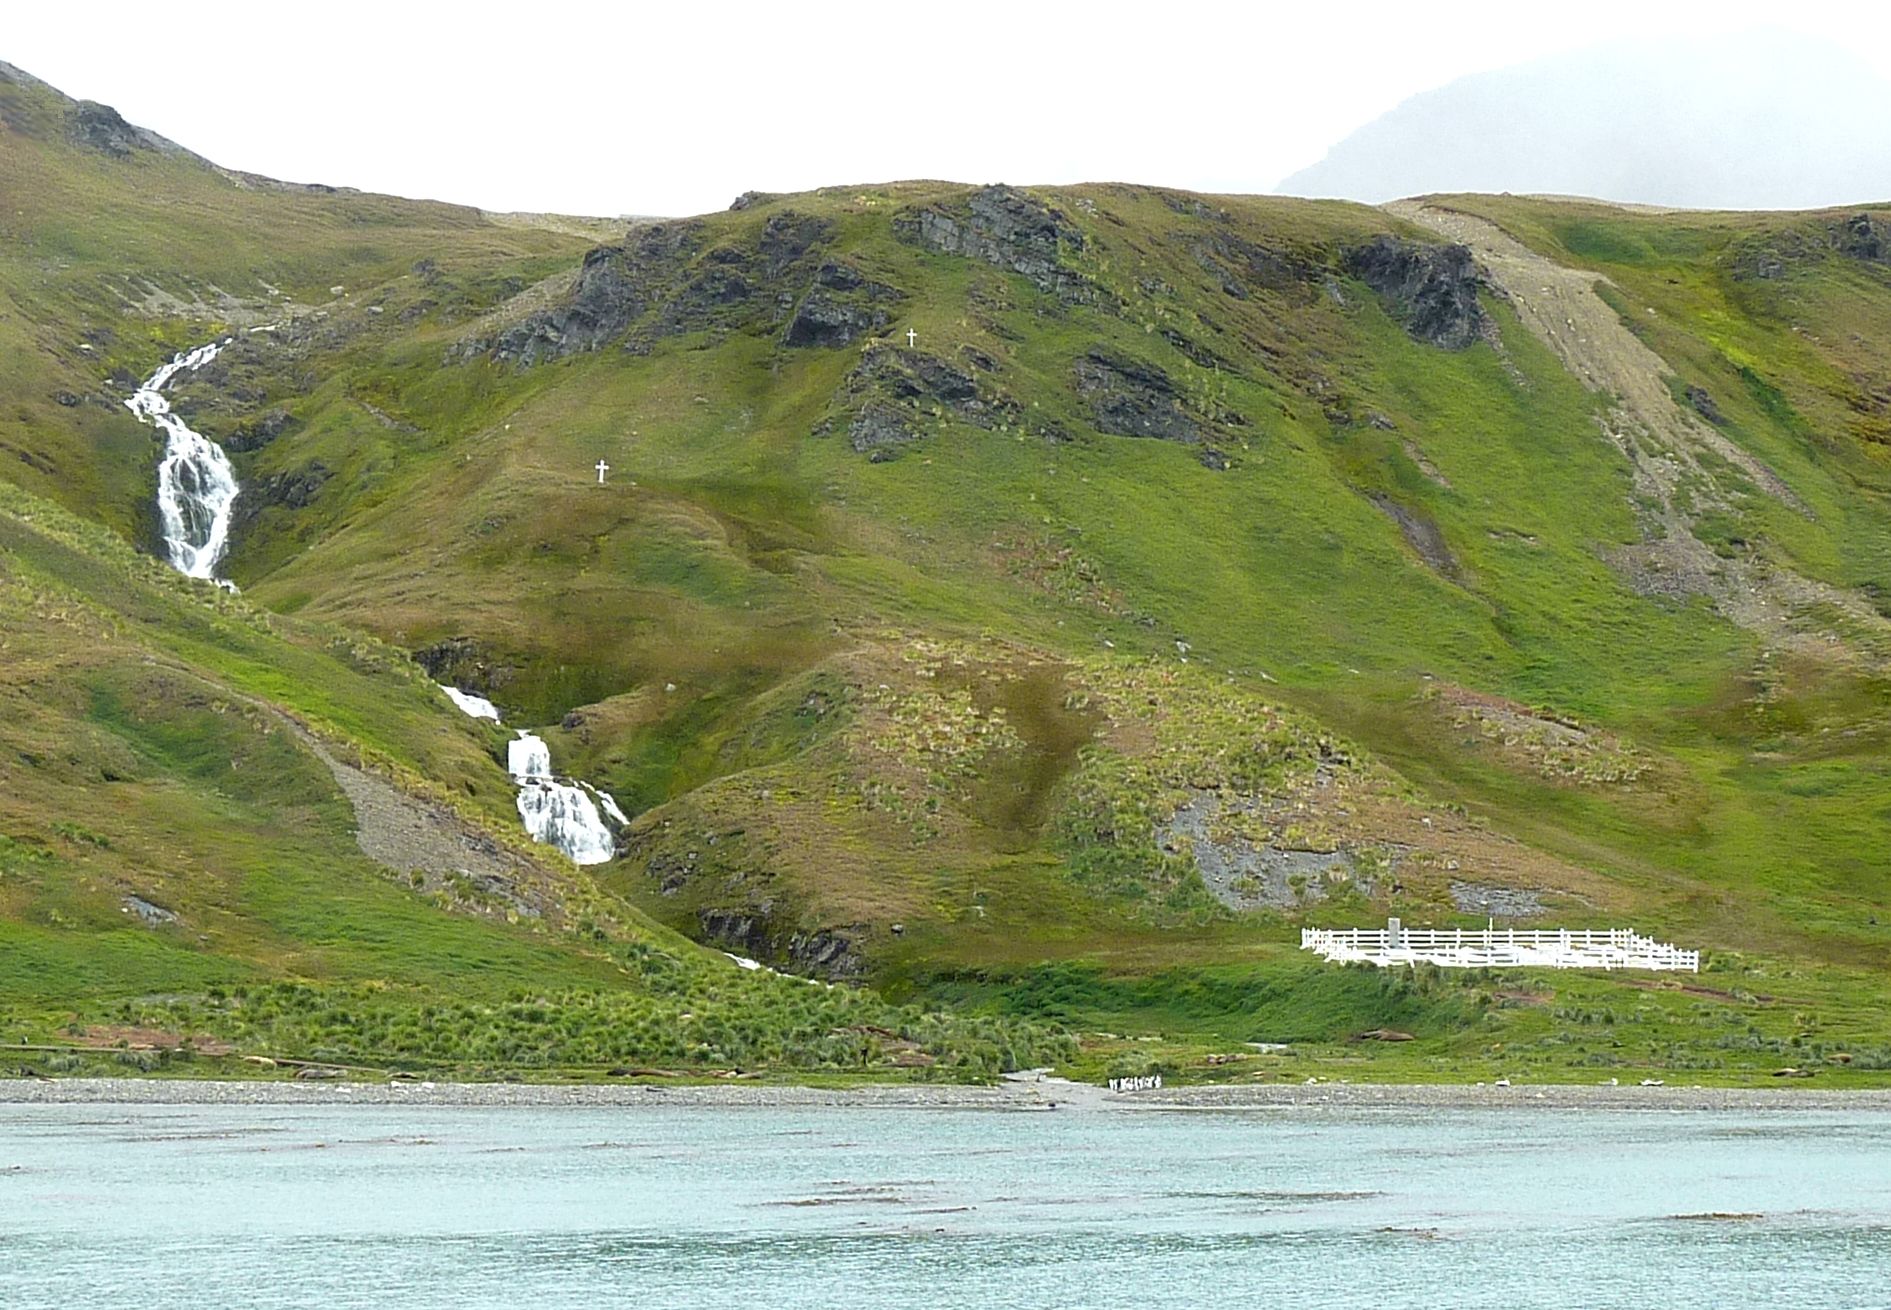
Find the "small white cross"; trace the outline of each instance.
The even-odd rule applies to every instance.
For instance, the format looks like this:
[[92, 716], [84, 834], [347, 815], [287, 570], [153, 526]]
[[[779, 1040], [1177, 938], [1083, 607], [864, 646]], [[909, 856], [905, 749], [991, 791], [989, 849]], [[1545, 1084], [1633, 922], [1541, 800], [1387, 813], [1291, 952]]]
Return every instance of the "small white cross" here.
[[605, 482], [605, 475], [609, 470], [610, 466], [601, 458], [596, 465], [596, 469], [598, 476], [598, 483], [602, 486]]
[[916, 341], [916, 330], [909, 327], [907, 334], [909, 343], [909, 348], [913, 347]]

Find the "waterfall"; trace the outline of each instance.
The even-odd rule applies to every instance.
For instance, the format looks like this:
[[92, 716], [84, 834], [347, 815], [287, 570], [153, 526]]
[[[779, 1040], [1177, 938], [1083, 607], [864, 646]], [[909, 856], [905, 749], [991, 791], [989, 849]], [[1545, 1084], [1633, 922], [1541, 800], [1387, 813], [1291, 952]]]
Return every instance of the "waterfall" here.
[[188, 577], [215, 580], [215, 570], [228, 544], [231, 510], [240, 489], [228, 458], [218, 445], [193, 430], [174, 414], [162, 391], [180, 371], [195, 371], [212, 361], [233, 338], [225, 338], [176, 355], [143, 383], [125, 403], [139, 419], [160, 429], [166, 435], [166, 448], [158, 469], [158, 502], [161, 532], [169, 562]]
[[489, 699], [468, 693], [456, 687], [442, 685], [441, 688], [459, 709], [470, 717], [489, 720], [495, 723], [501, 723], [501, 716], [496, 706]]
[[519, 788], [517, 805], [526, 829], [535, 841], [556, 846], [580, 865], [603, 863], [616, 856], [615, 834], [600, 815], [594, 795], [606, 801], [611, 812], [622, 822], [621, 812], [612, 799], [585, 784], [574, 785], [553, 777], [548, 746], [535, 735], [519, 729], [516, 738], [508, 744], [508, 768]]
[[[553, 774], [549, 747], [539, 736], [518, 729], [515, 738], [507, 743], [507, 771], [518, 788], [517, 807], [528, 834], [537, 842], [553, 845], [578, 864], [585, 865], [607, 862], [616, 855], [615, 828], [624, 826], [629, 821], [611, 795], [584, 782], [563, 780]], [[452, 702], [470, 717], [499, 722], [499, 712], [490, 700], [451, 687], [441, 686]]]

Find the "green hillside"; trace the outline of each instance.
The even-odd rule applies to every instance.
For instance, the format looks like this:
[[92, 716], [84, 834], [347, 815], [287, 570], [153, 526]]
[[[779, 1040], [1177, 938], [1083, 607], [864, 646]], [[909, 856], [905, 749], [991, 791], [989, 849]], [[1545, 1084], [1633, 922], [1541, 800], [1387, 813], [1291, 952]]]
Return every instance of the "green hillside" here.
[[[9, 666], [4, 824], [5, 993], [25, 1016], [114, 1010], [263, 1043], [230, 988], [305, 984], [399, 1050], [408, 1010], [334, 996], [489, 996], [592, 1036], [592, 1064], [663, 1064], [671, 1056], [603, 1044], [622, 1005], [655, 1035], [714, 988], [727, 1020], [815, 1003], [897, 1016], [754, 1021], [799, 1035], [768, 1058], [809, 1068], [809, 1035], [916, 1025], [888, 1006], [950, 1006], [927, 1050], [968, 1070], [1047, 1054], [1083, 1071], [1159, 1062], [1186, 1076], [1468, 1076], [1507, 1070], [1765, 1076], [1786, 1065], [1857, 1083], [1891, 1065], [1886, 661], [1891, 658], [1891, 218], [1876, 210], [1784, 215], [1665, 214], [1564, 202], [1462, 196], [1390, 209], [1106, 185], [1051, 189], [908, 182], [741, 199], [728, 213], [609, 229], [241, 179], [1, 70], [0, 335], [0, 467], [12, 489], [1, 576], [27, 658]], [[1318, 965], [1296, 949], [1301, 923], [1374, 923], [1393, 913], [1409, 923], [1635, 926], [1710, 952], [1700, 979], [1380, 974]], [[241, 479], [228, 598], [128, 556], [152, 545], [156, 439], [120, 402], [170, 352], [228, 334], [233, 344], [174, 388], [176, 410], [230, 451]], [[428, 677], [476, 690], [549, 741], [558, 769], [612, 791], [632, 818], [616, 860], [584, 872], [515, 839], [499, 733], [455, 714]], [[485, 836], [506, 868], [486, 880], [389, 869], [350, 840], [349, 794], [306, 740]], [[724, 967], [682, 937], [851, 985], [833, 990]], [[180, 916], [151, 926], [119, 911], [128, 894]], [[137, 804], [99, 802], [127, 769]], [[1071, 1054], [1042, 1023], [1088, 1034]], [[1385, 1028], [1416, 1041], [1352, 1044]]]

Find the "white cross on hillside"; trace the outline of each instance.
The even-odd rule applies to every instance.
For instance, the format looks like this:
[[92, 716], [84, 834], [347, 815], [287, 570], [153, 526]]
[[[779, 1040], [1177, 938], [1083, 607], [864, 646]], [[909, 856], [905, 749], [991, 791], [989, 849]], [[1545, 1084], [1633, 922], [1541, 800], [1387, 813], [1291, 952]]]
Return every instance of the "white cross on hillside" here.
[[605, 482], [605, 474], [609, 471], [610, 467], [601, 457], [596, 466], [596, 471], [598, 475], [598, 483], [602, 486]]
[[912, 348], [916, 342], [916, 330], [909, 327], [907, 334], [909, 342], [909, 348]]

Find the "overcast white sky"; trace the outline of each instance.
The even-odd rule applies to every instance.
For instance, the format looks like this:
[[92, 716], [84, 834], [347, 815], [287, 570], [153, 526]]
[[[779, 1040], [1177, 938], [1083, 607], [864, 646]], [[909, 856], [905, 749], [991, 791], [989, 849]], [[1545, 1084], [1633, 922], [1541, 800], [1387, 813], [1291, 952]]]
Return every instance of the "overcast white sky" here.
[[1115, 178], [1213, 191], [1264, 191], [1403, 99], [1462, 75], [1609, 38], [1690, 35], [1775, 23], [1843, 42], [1891, 75], [1891, 7], [1847, 6], [1841, 34], [1824, 6], [1782, 11], [1776, 0], [1591, 0], [1579, 6], [1477, 0], [1446, 6], [1301, 0], [1292, 4], [1173, 1], [1136, 5], [922, 0], [776, 4], [520, 2], [501, 5], [197, 0], [172, 6], [92, 0], [85, 4], [11, 3], [0, 31], [0, 57], [79, 97], [94, 99], [220, 163], [265, 174], [510, 209], [673, 215], [723, 208], [739, 192], [918, 177], [1047, 184]]

